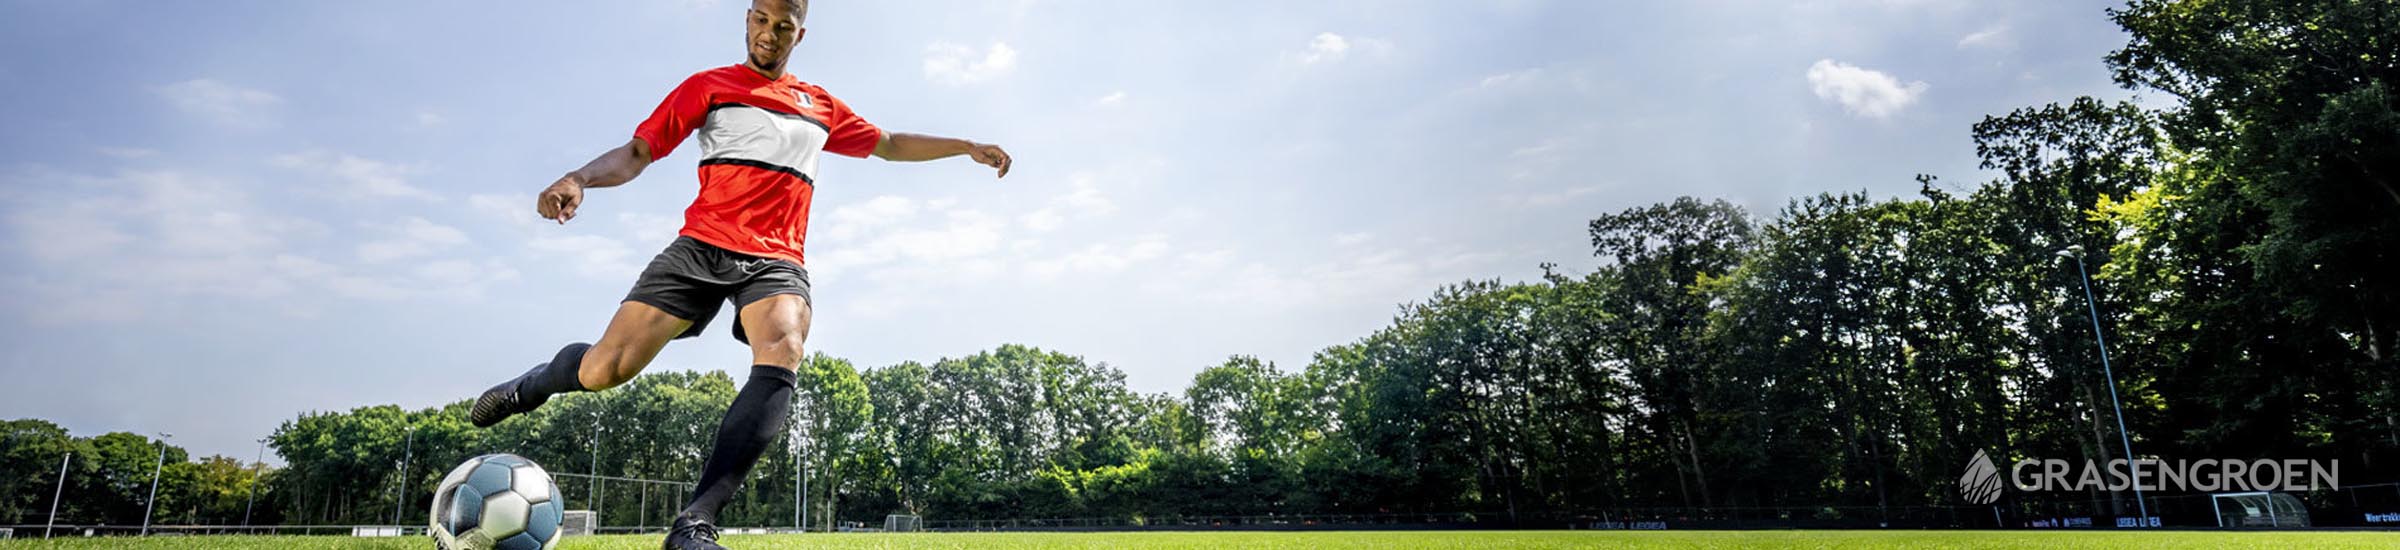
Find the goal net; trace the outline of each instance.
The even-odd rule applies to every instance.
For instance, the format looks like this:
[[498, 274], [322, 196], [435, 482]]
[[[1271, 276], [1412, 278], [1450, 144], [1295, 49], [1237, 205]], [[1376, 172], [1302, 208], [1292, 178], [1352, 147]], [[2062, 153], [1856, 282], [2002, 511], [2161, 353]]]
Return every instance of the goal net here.
[[2212, 499], [2220, 527], [2253, 528], [2286, 528], [2311, 526], [2309, 515], [2298, 499], [2289, 494], [2266, 492], [2212, 494]]
[[562, 519], [563, 536], [582, 536], [596, 534], [597, 522], [597, 513], [589, 510], [573, 510], [564, 512]]
[[913, 532], [922, 530], [921, 518], [916, 515], [909, 515], [894, 514], [887, 515], [884, 527], [885, 532]]

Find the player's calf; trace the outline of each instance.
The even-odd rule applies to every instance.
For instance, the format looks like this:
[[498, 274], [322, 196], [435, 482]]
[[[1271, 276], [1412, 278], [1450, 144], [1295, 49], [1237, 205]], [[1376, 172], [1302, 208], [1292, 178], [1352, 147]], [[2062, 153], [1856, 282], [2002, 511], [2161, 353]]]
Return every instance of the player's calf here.
[[470, 422], [477, 427], [490, 427], [513, 415], [529, 412], [544, 404], [551, 396], [562, 393], [587, 391], [579, 377], [584, 355], [593, 346], [575, 342], [564, 347], [555, 355], [552, 361], [538, 365], [518, 377], [493, 387], [479, 396], [470, 412]]

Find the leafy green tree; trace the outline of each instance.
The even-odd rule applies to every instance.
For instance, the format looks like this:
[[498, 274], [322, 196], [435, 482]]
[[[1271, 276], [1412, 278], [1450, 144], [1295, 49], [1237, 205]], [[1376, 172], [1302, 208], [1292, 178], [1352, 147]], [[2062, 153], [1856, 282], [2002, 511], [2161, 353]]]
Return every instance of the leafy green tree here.
[[1739, 265], [1754, 236], [1747, 213], [1725, 201], [1704, 202], [1685, 196], [1670, 203], [1628, 210], [1592, 220], [1589, 229], [1595, 254], [1614, 261], [1606, 271], [1611, 282], [1601, 304], [1615, 317], [1606, 337], [1607, 355], [1631, 382], [1637, 398], [1633, 433], [1640, 448], [1655, 450], [1673, 469], [1676, 493], [1685, 504], [1706, 506], [1713, 502], [1708, 477], [1709, 466], [1700, 454], [1704, 427], [1698, 399], [1708, 381], [1702, 370], [1707, 361], [1702, 343], [1711, 297], [1701, 291], [1709, 279], [1730, 273]]
[[[2215, 384], [2224, 391], [2175, 387], [2201, 411], [2179, 416], [2179, 430], [2202, 442], [2262, 441], [2259, 452], [2351, 457], [2383, 466], [2400, 457], [2400, 361], [2392, 351], [2400, 336], [2400, 89], [2400, 10], [2378, 1], [2217, 2], [2137, 0], [2109, 14], [2130, 36], [2129, 43], [2106, 59], [2118, 83], [2131, 89], [2162, 91], [2180, 103], [2163, 112], [2162, 127], [2185, 157], [2167, 184], [2174, 192], [2130, 200], [2152, 218], [2124, 217], [2126, 225], [2156, 231], [2140, 251], [2157, 257], [2144, 281], [2192, 291], [2190, 299], [2166, 304], [2200, 325], [2198, 331], [2152, 324], [2199, 348], [2173, 359], [2195, 385]], [[2199, 267], [2188, 282], [2162, 281], [2154, 269], [2177, 265]], [[2242, 372], [2211, 371], [2207, 364], [2259, 364], [2264, 370]], [[2214, 415], [2218, 410], [2243, 410], [2245, 415]]]
[[0, 422], [0, 517], [15, 523], [30, 523], [35, 514], [47, 512], [48, 505], [56, 492], [61, 461], [68, 453], [78, 451], [78, 442], [66, 430], [51, 422], [37, 419], [19, 419]]

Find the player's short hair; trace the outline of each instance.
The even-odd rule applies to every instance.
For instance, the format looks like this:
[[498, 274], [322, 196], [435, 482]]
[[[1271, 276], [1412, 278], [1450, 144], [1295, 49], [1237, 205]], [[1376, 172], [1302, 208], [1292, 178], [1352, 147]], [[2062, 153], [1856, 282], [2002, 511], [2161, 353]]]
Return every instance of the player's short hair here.
[[782, 0], [788, 12], [793, 15], [798, 22], [805, 24], [809, 5], [809, 0]]

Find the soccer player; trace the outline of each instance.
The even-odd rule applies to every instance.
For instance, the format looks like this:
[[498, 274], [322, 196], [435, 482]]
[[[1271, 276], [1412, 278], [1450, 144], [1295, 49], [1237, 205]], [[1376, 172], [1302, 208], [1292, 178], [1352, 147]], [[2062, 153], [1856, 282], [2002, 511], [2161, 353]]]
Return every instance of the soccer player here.
[[640, 275], [596, 344], [568, 344], [549, 361], [480, 395], [470, 413], [472, 423], [483, 428], [538, 407], [556, 394], [613, 388], [637, 375], [671, 339], [698, 336], [728, 299], [737, 307], [731, 334], [752, 348], [754, 365], [722, 421], [690, 502], [678, 515], [662, 547], [669, 549], [716, 549], [716, 516], [776, 434], [784, 429], [811, 320], [810, 286], [802, 252], [820, 151], [897, 161], [924, 161], [963, 155], [1007, 175], [1012, 159], [1001, 147], [958, 139], [881, 131], [823, 89], [783, 72], [789, 54], [805, 35], [806, 0], [754, 0], [746, 16], [746, 62], [696, 73], [674, 88], [627, 142], [550, 184], [537, 198], [539, 215], [563, 224], [575, 217], [585, 189], [623, 185], [697, 131], [700, 148], [698, 199], [687, 209], [681, 235], [652, 261]]

